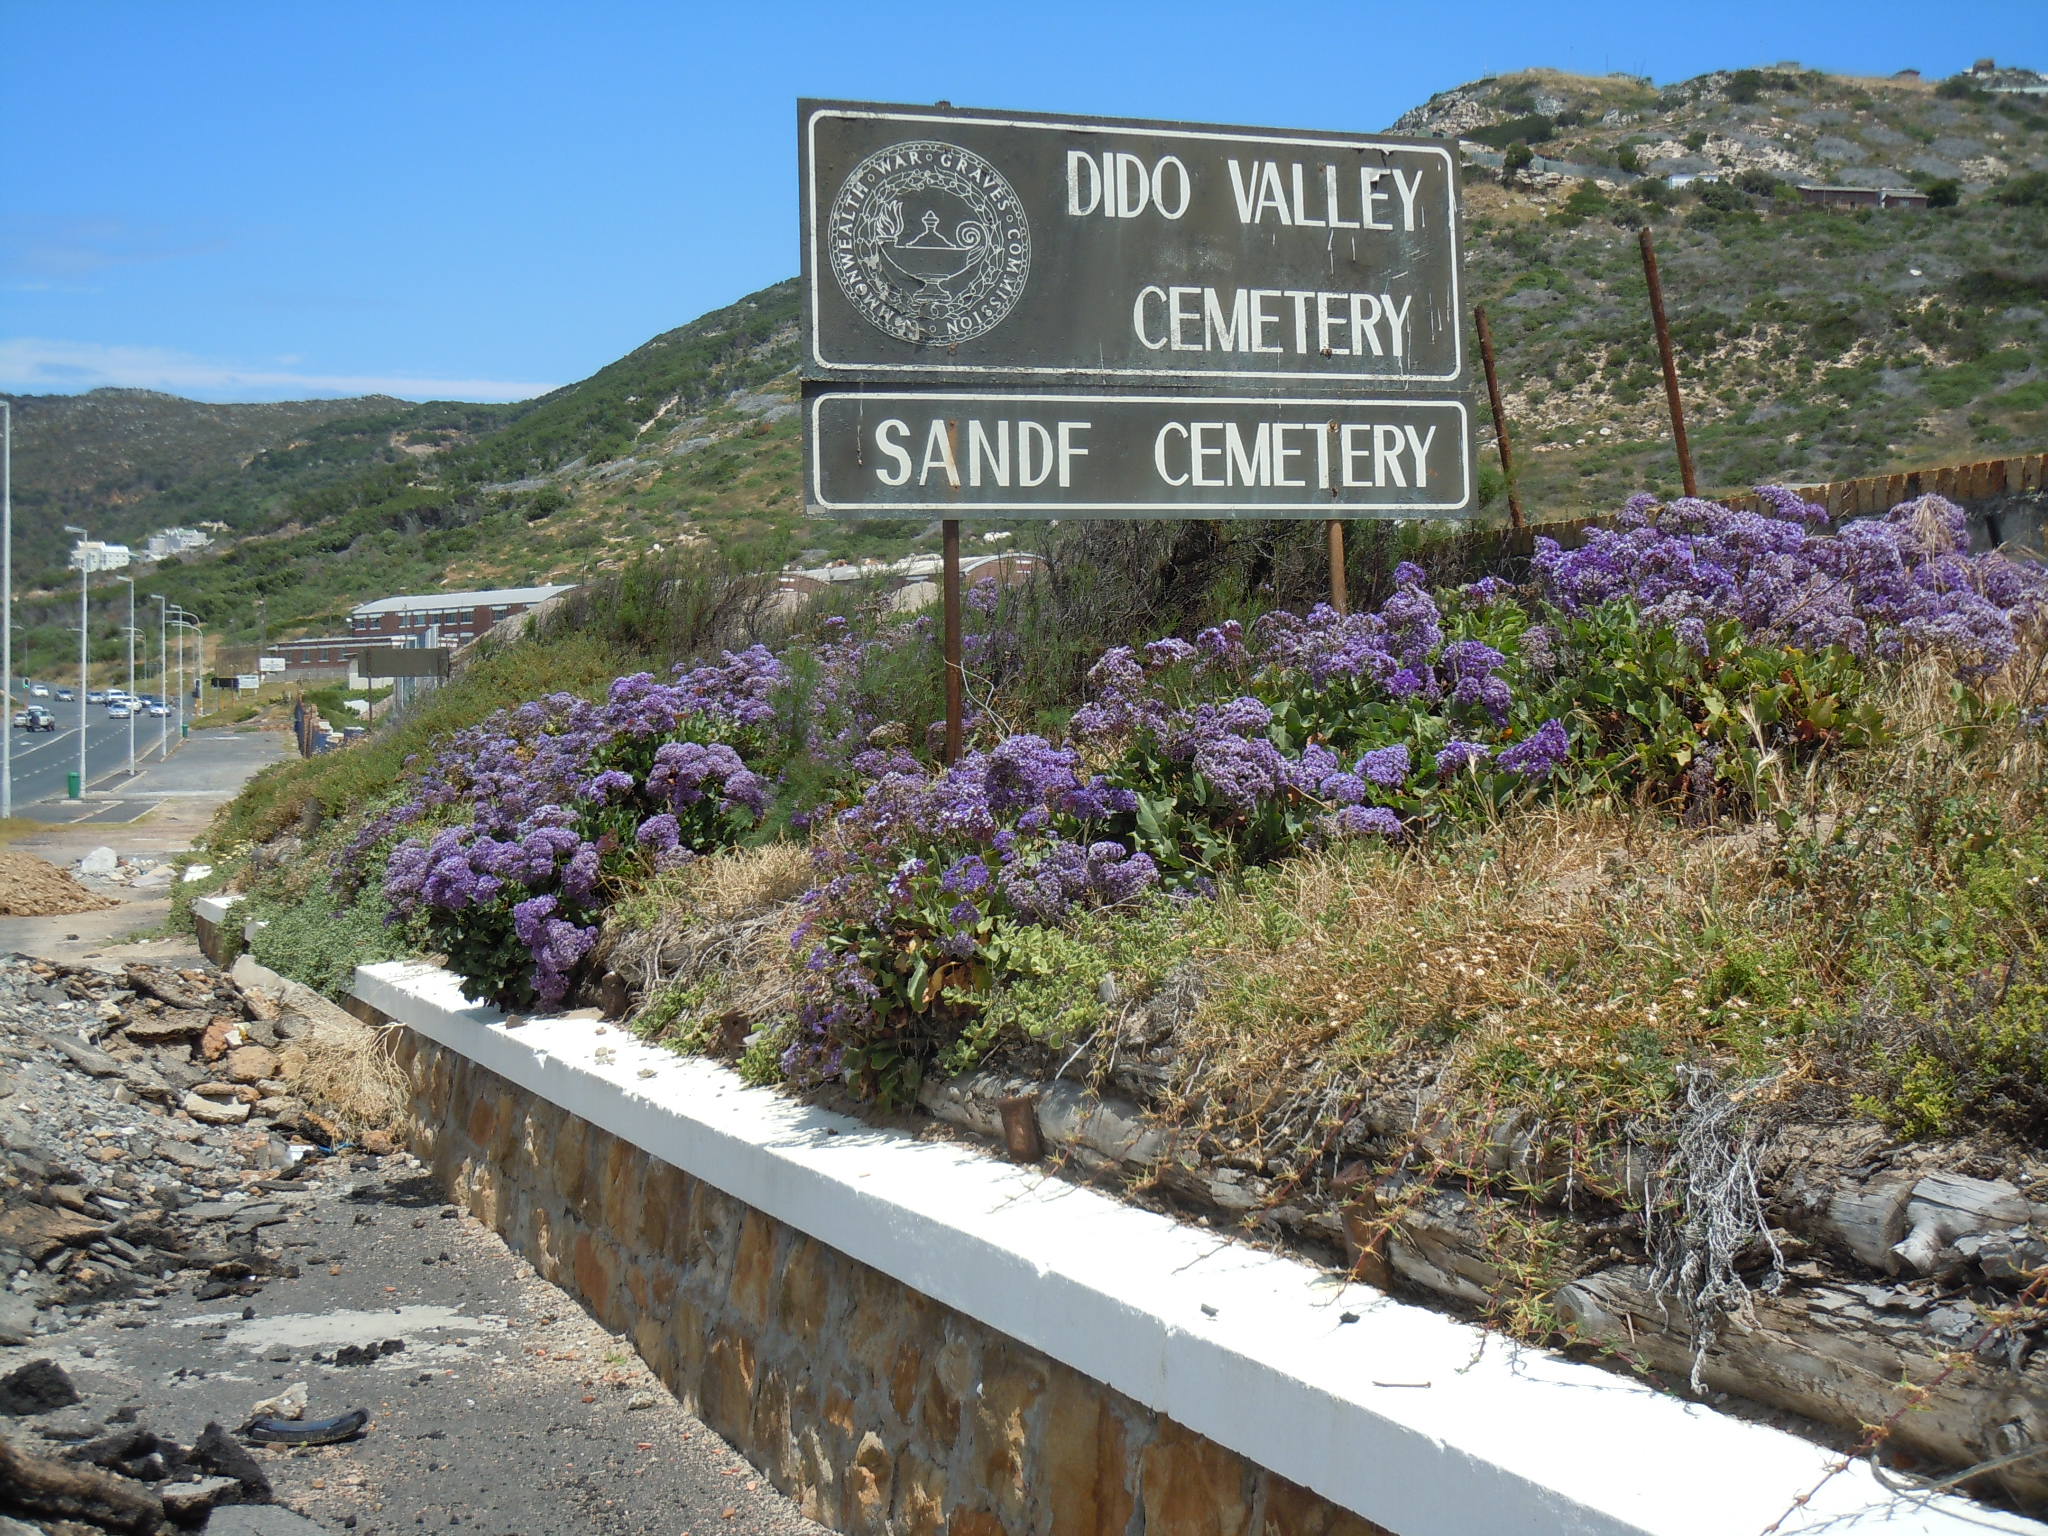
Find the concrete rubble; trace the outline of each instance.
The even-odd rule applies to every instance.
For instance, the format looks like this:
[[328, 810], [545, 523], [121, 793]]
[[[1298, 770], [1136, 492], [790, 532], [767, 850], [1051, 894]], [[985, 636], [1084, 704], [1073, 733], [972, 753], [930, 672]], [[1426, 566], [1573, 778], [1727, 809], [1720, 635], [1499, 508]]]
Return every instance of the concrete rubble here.
[[[178, 872], [173, 861], [132, 854], [122, 854], [107, 846], [101, 846], [90, 850], [71, 865], [72, 872], [92, 890], [101, 891], [124, 886], [139, 891], [162, 891], [170, 889], [178, 880]], [[198, 879], [211, 872], [203, 866], [194, 866], [202, 870]], [[194, 878], [189, 870], [186, 879]]]

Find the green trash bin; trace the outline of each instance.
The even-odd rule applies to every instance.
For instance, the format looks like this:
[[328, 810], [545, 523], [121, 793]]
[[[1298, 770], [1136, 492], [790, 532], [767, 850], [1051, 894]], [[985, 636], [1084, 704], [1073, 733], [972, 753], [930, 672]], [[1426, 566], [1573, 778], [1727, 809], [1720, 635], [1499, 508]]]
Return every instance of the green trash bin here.
[[181, 740], [188, 739], [190, 727], [189, 723], [181, 724]]
[[67, 798], [75, 800], [82, 799], [82, 785], [80, 773], [73, 771], [67, 774]]

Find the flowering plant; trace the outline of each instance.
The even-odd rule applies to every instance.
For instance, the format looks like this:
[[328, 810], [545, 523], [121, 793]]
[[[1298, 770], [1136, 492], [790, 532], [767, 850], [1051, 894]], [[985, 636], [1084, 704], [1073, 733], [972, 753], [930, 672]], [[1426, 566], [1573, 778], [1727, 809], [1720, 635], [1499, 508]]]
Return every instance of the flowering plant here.
[[[975, 1016], [994, 982], [1033, 963], [1031, 931], [1140, 899], [1198, 900], [1235, 872], [1345, 837], [1413, 842], [1431, 829], [1541, 796], [1620, 792], [1689, 808], [1724, 801], [1767, 808], [1774, 765], [1877, 739], [1885, 725], [1866, 685], [1871, 666], [1919, 651], [1941, 654], [1966, 681], [2002, 667], [2047, 589], [2035, 567], [1969, 551], [1961, 513], [1930, 497], [1829, 533], [1822, 513], [1788, 492], [1767, 490], [1764, 514], [1697, 501], [1632, 501], [1616, 529], [1594, 531], [1574, 550], [1540, 539], [1530, 582], [1431, 590], [1421, 568], [1401, 565], [1388, 598], [1370, 613], [1278, 612], [1103, 652], [1062, 735], [997, 734], [990, 718], [969, 720], [982, 745], [948, 768], [925, 767], [936, 662], [929, 620], [826, 621], [820, 633], [777, 654], [757, 645], [710, 665], [620, 679], [601, 703], [560, 694], [492, 716], [413, 769], [405, 796], [366, 821], [336, 863], [340, 885], [353, 891], [380, 858], [393, 914], [418, 918], [460, 974], [495, 1001], [559, 1003], [589, 960], [609, 901], [629, 884], [774, 825], [810, 839], [817, 873], [796, 938], [801, 1002], [783, 1051], [783, 1070], [804, 1079], [843, 1076], [872, 1094], [908, 1098], [924, 1060]], [[972, 592], [971, 666], [993, 696], [1022, 654], [992, 588]]]
[[455, 972], [488, 1000], [516, 1006], [560, 1003], [594, 944], [610, 890], [636, 872], [674, 867], [744, 835], [766, 812], [771, 786], [740, 756], [773, 717], [772, 693], [783, 677], [780, 661], [758, 646], [713, 666], [679, 671], [668, 684], [643, 673], [617, 680], [602, 705], [563, 694], [498, 715], [453, 739], [415, 783], [412, 795], [371, 821], [341, 855], [342, 869], [350, 872], [365, 850], [423, 822], [451, 822], [430, 837], [408, 836], [387, 855], [383, 891], [395, 919], [418, 917]]
[[785, 1052], [784, 1071], [809, 1078], [844, 1074], [871, 1092], [899, 1101], [913, 1094], [922, 1059], [974, 1011], [1017, 926], [1056, 922], [1077, 909], [1126, 903], [1158, 880], [1152, 859], [1104, 832], [1109, 822], [1136, 810], [1134, 797], [1085, 772], [1078, 752], [1021, 734], [933, 774], [891, 773], [820, 831], [815, 856], [822, 881], [806, 898], [806, 916], [794, 940], [805, 959], [798, 1033]]

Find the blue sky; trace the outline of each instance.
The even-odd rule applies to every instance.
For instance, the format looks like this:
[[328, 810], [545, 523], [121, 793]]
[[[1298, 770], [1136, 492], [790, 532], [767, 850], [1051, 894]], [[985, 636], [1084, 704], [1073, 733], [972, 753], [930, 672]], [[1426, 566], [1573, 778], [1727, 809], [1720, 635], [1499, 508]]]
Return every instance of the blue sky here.
[[354, 1], [348, 4], [10, 0], [0, 7], [0, 391], [52, 392], [123, 383], [223, 401], [384, 392], [415, 398], [515, 399], [582, 377], [655, 334], [797, 270], [794, 100], [811, 95], [1347, 130], [1377, 130], [1432, 93], [1487, 73], [1535, 65], [1678, 79], [1711, 69], [1789, 60], [1844, 73], [1951, 73], [1983, 55], [2048, 69], [2048, 4], [1571, 4], [1183, 3], [694, 4]]

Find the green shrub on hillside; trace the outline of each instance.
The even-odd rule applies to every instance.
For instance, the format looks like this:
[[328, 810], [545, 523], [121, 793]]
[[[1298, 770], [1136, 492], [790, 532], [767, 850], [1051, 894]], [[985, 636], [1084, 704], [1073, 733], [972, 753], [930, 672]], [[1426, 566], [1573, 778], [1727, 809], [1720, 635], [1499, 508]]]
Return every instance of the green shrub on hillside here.
[[1495, 148], [1506, 149], [1518, 142], [1527, 145], [1539, 144], [1554, 136], [1556, 125], [1552, 118], [1543, 114], [1528, 114], [1472, 130], [1465, 136]]
[[2005, 206], [2025, 208], [2048, 208], [2048, 171], [2035, 171], [2013, 177], [2000, 186], [1993, 194], [1994, 200]]

